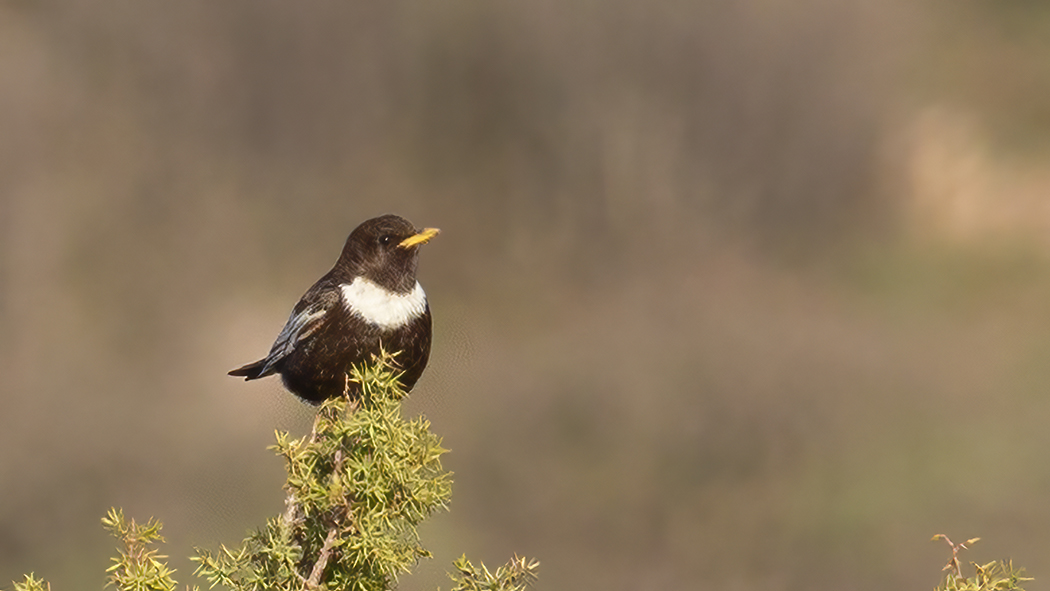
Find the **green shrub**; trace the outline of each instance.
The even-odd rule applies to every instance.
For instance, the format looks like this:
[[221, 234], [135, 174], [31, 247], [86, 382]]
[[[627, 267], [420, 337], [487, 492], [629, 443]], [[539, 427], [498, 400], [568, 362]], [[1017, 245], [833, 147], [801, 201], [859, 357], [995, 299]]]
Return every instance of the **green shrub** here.
[[[204, 578], [211, 587], [221, 586], [234, 591], [385, 591], [395, 587], [398, 575], [409, 572], [419, 559], [431, 555], [421, 544], [416, 526], [434, 512], [448, 507], [452, 485], [451, 473], [443, 469], [440, 458], [446, 451], [424, 417], [407, 420], [401, 414], [402, 391], [392, 356], [383, 352], [371, 365], [353, 368], [346, 379], [362, 384], [360, 399], [352, 401], [342, 397], [326, 401], [319, 409], [311, 435], [296, 439], [277, 431], [274, 451], [285, 460], [287, 470], [285, 511], [254, 531], [236, 548], [221, 546], [217, 551], [195, 548], [196, 575]], [[143, 524], [125, 518], [121, 510], [111, 509], [102, 524], [124, 544], [109, 570], [109, 584], [121, 591], [175, 591], [177, 584], [156, 545], [163, 542], [160, 522], [152, 519]], [[450, 574], [456, 591], [521, 591], [535, 580], [539, 563], [516, 557], [493, 573], [484, 566], [474, 567], [464, 556], [454, 563], [456, 572]], [[15, 591], [45, 591], [49, 586], [31, 574], [21, 583], [15, 583]]]

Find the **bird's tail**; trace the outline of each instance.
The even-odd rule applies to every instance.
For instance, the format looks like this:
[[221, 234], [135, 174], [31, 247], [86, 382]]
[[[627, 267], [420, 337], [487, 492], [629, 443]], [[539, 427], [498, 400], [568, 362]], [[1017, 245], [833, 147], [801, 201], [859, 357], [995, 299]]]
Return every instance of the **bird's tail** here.
[[227, 375], [240, 377], [244, 377], [246, 381], [263, 377], [273, 372], [269, 372], [263, 375], [263, 370], [266, 364], [266, 358], [260, 360], [229, 371]]

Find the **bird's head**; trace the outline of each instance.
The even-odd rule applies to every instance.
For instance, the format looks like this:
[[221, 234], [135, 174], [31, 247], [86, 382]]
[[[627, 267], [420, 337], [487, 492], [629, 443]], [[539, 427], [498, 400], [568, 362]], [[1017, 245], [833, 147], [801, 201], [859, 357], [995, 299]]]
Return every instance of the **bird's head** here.
[[373, 282], [395, 292], [406, 293], [414, 288], [416, 281], [416, 270], [420, 246], [438, 234], [439, 230], [435, 228], [416, 229], [410, 222], [396, 215], [389, 214], [367, 220], [354, 229], [348, 238], [337, 266], [343, 266], [352, 277], [363, 276]]

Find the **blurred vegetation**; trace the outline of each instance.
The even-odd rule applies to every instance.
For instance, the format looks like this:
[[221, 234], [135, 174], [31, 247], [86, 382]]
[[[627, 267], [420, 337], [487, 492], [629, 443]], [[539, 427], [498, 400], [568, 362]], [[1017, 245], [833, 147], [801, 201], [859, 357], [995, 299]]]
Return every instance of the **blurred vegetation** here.
[[1050, 10], [1044, 2], [1025, 0], [964, 0], [960, 2], [932, 1], [937, 17], [930, 19], [931, 28], [922, 61], [917, 68], [926, 95], [950, 100], [979, 112], [985, 129], [998, 148], [1038, 156], [1050, 152], [1050, 105], [1043, 99], [1050, 91]]
[[[628, 589], [704, 584], [737, 589], [873, 589], [932, 587], [936, 552], [920, 544], [933, 531], [981, 531], [994, 555], [1011, 556], [1037, 573], [1050, 571], [1049, 436], [1050, 279], [1045, 142], [1045, 9], [1038, 1], [862, 2], [744, 0], [491, 3], [482, 0], [282, 3], [252, 0], [150, 4], [43, 0], [0, 5], [0, 442], [0, 581], [33, 569], [60, 588], [83, 586], [107, 563], [96, 519], [114, 504], [133, 514], [163, 514], [172, 545], [237, 544], [247, 527], [281, 510], [280, 474], [259, 451], [276, 428], [307, 433], [312, 416], [276, 384], [227, 381], [225, 371], [268, 348], [295, 299], [332, 263], [347, 232], [363, 219], [389, 210], [443, 231], [420, 265], [435, 316], [434, 359], [406, 408], [425, 415], [456, 450], [457, 509], [422, 526], [425, 538], [491, 561], [516, 551], [544, 557], [545, 587]], [[424, 564], [404, 589], [435, 588], [446, 576]], [[458, 557], [435, 550], [436, 564]], [[177, 555], [171, 568], [193, 568]]]

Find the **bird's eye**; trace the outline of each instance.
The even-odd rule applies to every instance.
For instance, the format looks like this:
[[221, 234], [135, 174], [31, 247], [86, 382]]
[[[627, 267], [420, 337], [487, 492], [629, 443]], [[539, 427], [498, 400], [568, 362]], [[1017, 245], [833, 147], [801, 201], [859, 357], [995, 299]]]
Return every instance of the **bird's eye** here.
[[389, 235], [384, 235], [379, 238], [379, 243], [384, 246], [386, 246], [390, 244], [393, 239], [393, 237]]

